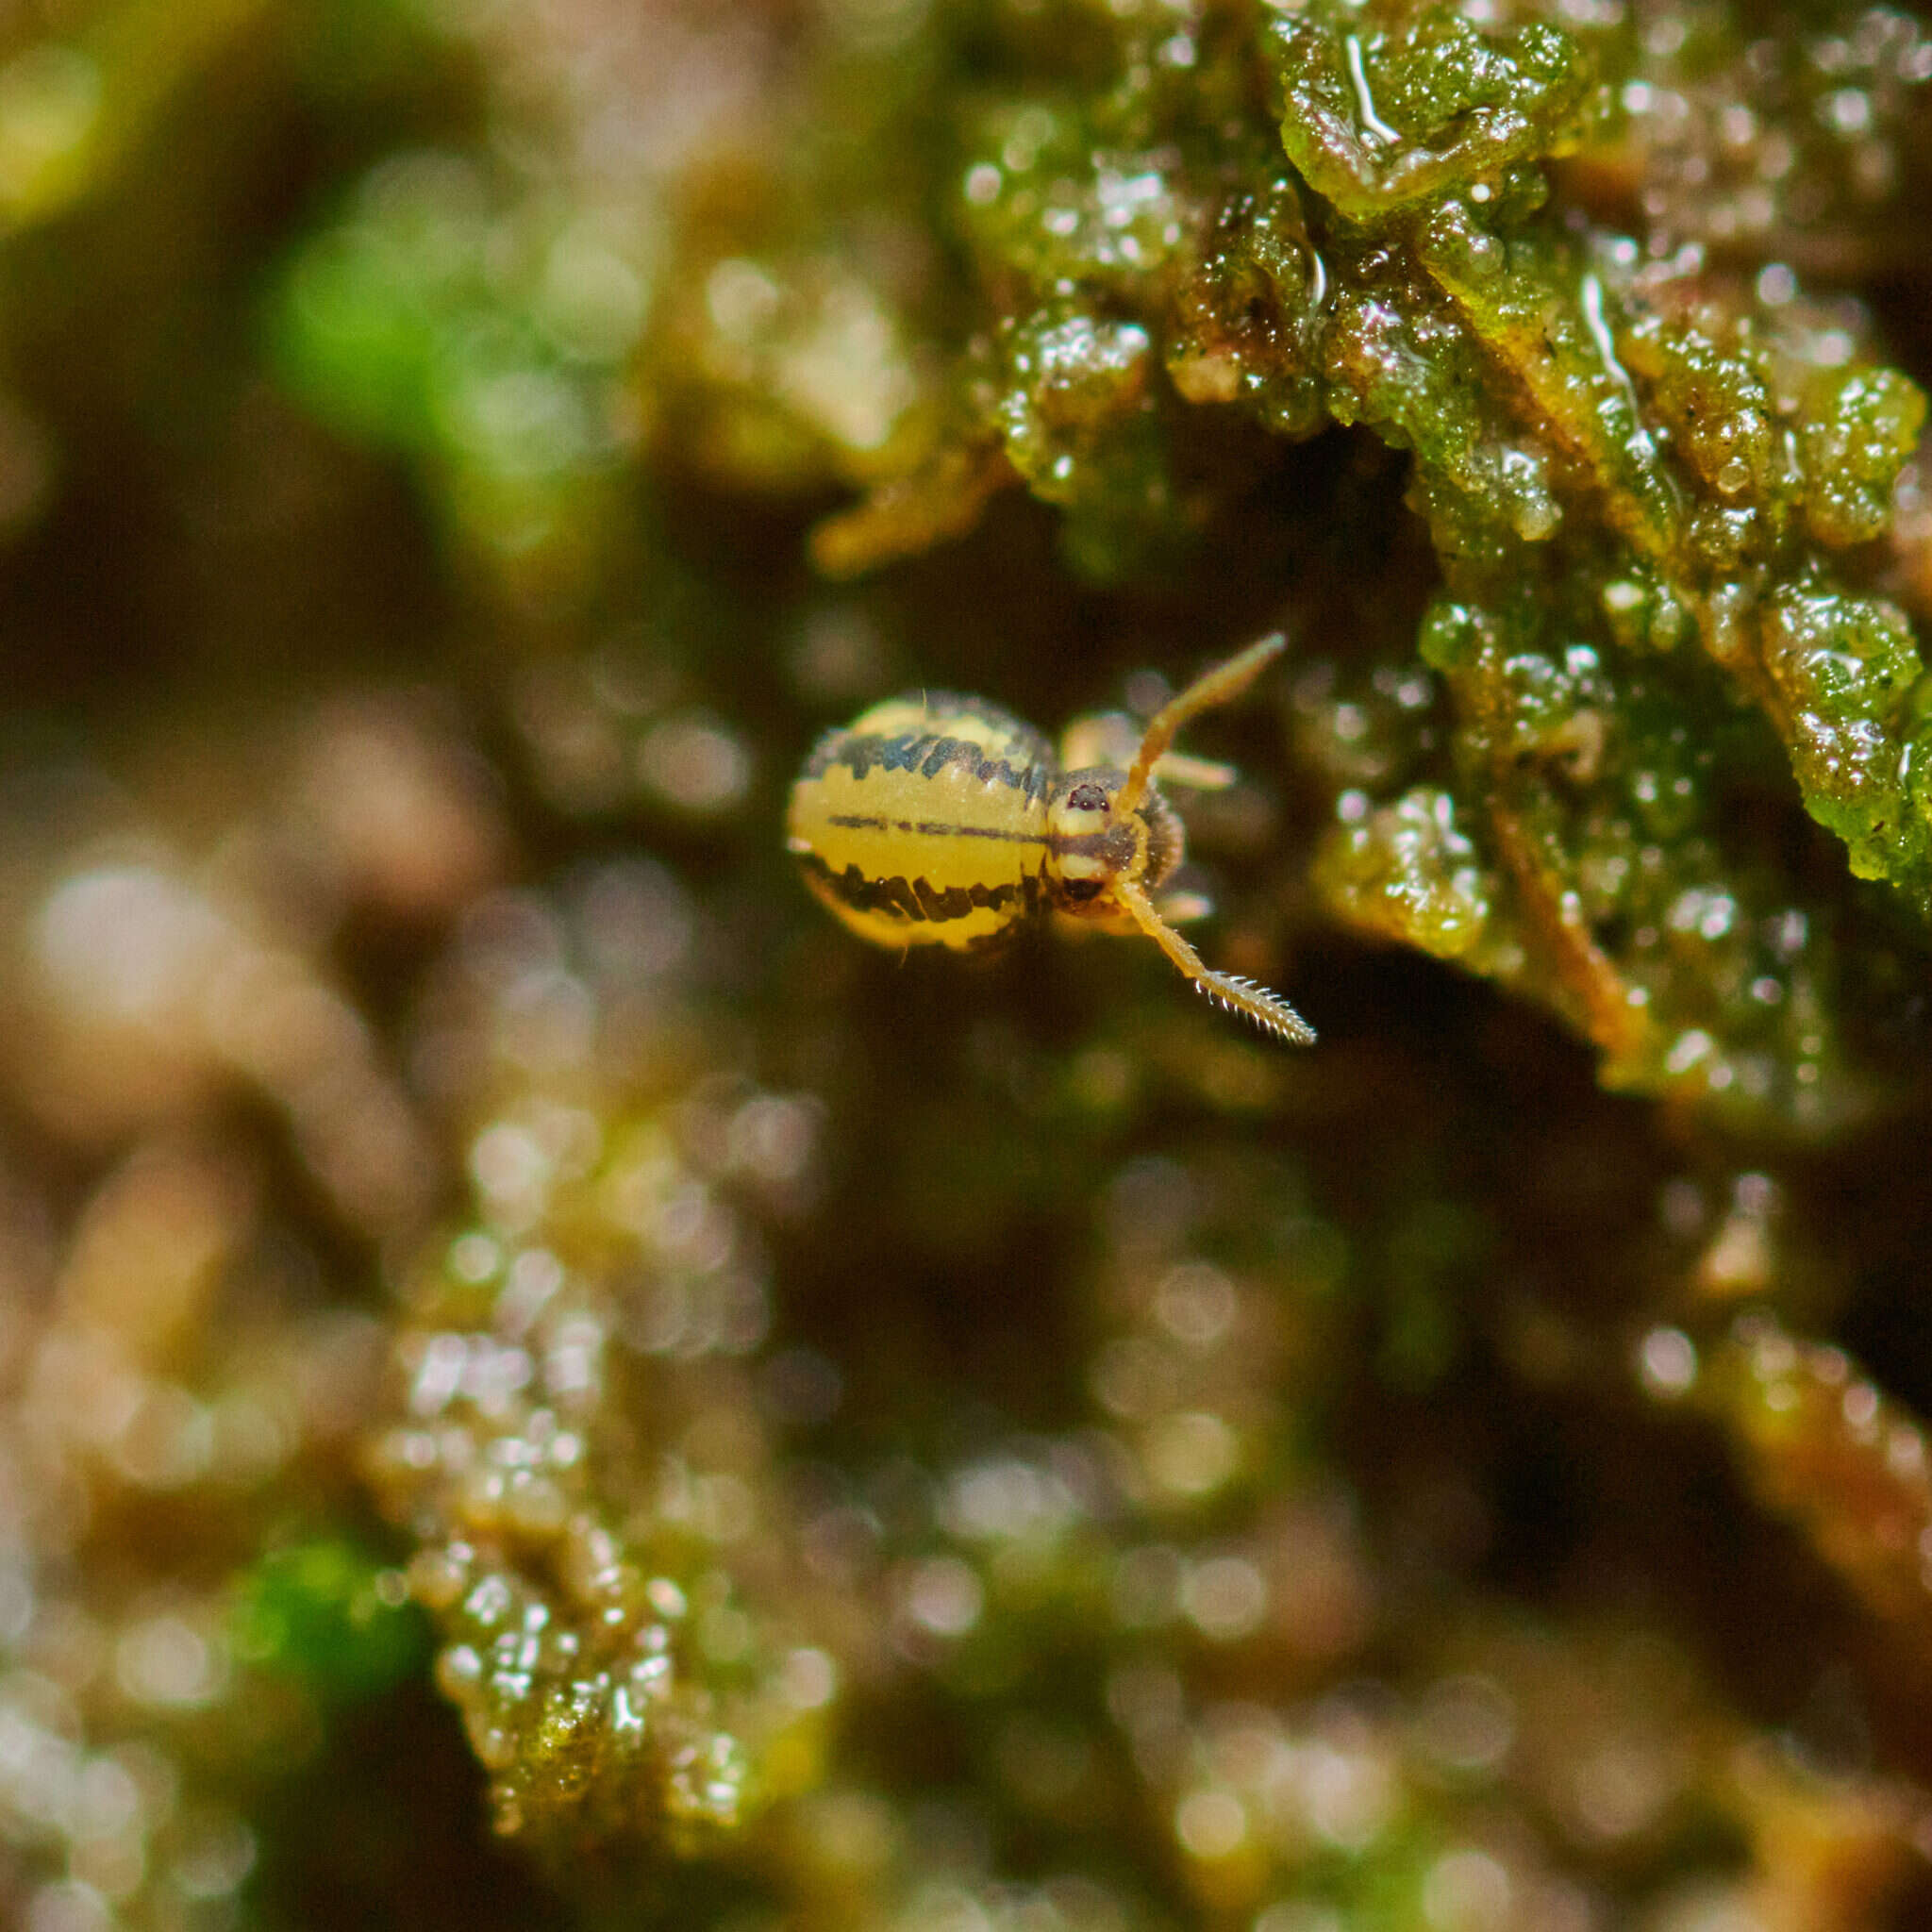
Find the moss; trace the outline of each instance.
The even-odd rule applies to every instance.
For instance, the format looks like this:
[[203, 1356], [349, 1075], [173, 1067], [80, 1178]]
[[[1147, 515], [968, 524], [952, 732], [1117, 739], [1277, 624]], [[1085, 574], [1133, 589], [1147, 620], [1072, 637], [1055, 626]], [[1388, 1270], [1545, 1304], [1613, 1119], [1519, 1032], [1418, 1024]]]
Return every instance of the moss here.
[[1264, 36], [1264, 58], [1282, 98], [1282, 145], [1302, 178], [1348, 219], [1369, 224], [1504, 173], [1513, 165], [1567, 153], [1580, 142], [1593, 93], [1590, 59], [1572, 35], [1539, 20], [1508, 34], [1486, 34], [1445, 6], [1427, 6], [1391, 13], [1367, 33], [1347, 10], [1323, 8], [1278, 23]]
[[290, 1673], [312, 1685], [323, 1701], [352, 1703], [381, 1695], [424, 1667], [423, 1631], [390, 1585], [391, 1574], [363, 1552], [338, 1539], [324, 1538], [269, 1550], [236, 1586], [234, 1647], [256, 1666]]
[[[1891, 8], [1027, 0], [161, 10], [135, 0], [0, 47], [0, 202], [9, 211], [0, 478], [9, 665], [0, 799], [0, 1900], [34, 1932], [343, 1924], [1009, 1928], [1014, 1932], [1731, 1923], [1887, 1932], [1924, 1918], [1929, 1718], [1923, 1293], [1932, 729], [1924, 392], [1932, 42]], [[1144, 718], [1200, 667], [1280, 626], [1292, 647], [1193, 747], [1232, 774], [1180, 800], [1208, 957], [1293, 994], [1323, 1038], [1291, 1055], [1193, 999], [1144, 943], [1040, 929], [993, 958], [875, 955], [821, 915], [772, 829], [813, 739], [896, 689], [974, 691], [1049, 730], [1100, 707]]]
[[1721, 1424], [1752, 1487], [1771, 1507], [1796, 1520], [1835, 1569], [1889, 1621], [1915, 1625], [1924, 1613], [1922, 1538], [1927, 1522], [1928, 1485], [1922, 1431], [1915, 1416], [1899, 1412], [1840, 1349], [1798, 1341], [1771, 1317], [1747, 1313], [1711, 1348], [1708, 1364], [1690, 1381], [1673, 1383], [1666, 1391], [1673, 1401], [1688, 1393]]

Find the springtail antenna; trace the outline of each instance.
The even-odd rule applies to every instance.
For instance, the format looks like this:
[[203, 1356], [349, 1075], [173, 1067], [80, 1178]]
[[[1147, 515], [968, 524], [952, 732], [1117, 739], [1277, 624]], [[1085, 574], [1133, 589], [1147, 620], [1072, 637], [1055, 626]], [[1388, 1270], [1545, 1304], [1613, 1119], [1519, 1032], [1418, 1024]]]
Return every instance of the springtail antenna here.
[[1221, 666], [1206, 674], [1164, 706], [1148, 724], [1126, 780], [1114, 798], [1114, 811], [1123, 816], [1138, 808], [1151, 782], [1154, 765], [1165, 754], [1181, 728], [1200, 711], [1229, 702], [1240, 695], [1267, 664], [1286, 648], [1285, 634], [1277, 632], [1265, 637]]
[[[1137, 882], [1122, 877], [1113, 881], [1113, 896], [1185, 976], [1208, 998], [1248, 1018], [1265, 1032], [1291, 1044], [1310, 1045], [1316, 1041], [1315, 1031], [1284, 998], [1246, 978], [1208, 970], [1191, 945], [1164, 920], [1143, 889]], [[1248, 676], [1282, 645], [1280, 638], [1263, 641], [1274, 647], [1247, 671]]]

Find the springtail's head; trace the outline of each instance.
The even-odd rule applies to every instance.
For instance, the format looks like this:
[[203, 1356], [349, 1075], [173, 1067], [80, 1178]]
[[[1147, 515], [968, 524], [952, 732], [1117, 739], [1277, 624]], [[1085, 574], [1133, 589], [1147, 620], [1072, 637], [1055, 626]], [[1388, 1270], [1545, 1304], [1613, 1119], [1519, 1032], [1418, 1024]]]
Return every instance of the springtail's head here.
[[1275, 633], [1203, 676], [1165, 706], [1149, 723], [1128, 772], [1101, 767], [1063, 774], [1049, 801], [1045, 884], [1058, 908], [1116, 931], [1142, 930], [1207, 996], [1245, 1016], [1275, 1037], [1299, 1045], [1312, 1043], [1315, 1032], [1283, 998], [1247, 979], [1209, 970], [1164, 915], [1155, 895], [1179, 864], [1184, 847], [1181, 823], [1153, 784], [1156, 769], [1182, 726], [1199, 711], [1233, 700], [1285, 647], [1285, 638]]
[[1047, 850], [1042, 876], [1053, 906], [1069, 915], [1116, 931], [1135, 930], [1138, 924], [1119, 897], [1123, 880], [1151, 892], [1158, 890], [1179, 865], [1185, 845], [1180, 820], [1158, 791], [1148, 787], [1133, 808], [1122, 811], [1118, 804], [1129, 775], [1116, 768], [1095, 767], [1061, 774], [1047, 804]]

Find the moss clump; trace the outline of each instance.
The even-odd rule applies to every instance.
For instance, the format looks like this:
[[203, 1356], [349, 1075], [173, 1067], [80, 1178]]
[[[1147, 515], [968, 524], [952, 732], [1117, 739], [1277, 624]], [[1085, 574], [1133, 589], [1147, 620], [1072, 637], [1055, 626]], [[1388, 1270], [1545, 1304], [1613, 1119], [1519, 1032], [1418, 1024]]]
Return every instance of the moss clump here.
[[1583, 141], [1595, 97], [1591, 59], [1574, 35], [1537, 19], [1509, 33], [1484, 32], [1446, 6], [1390, 10], [1368, 30], [1345, 9], [1316, 8], [1285, 18], [1268, 32], [1264, 56], [1281, 97], [1282, 144], [1301, 178], [1351, 222], [1369, 224], [1505, 175], [1509, 168], [1573, 152]]
[[[1676, 65], [1674, 38], [1532, 22], [1497, 33], [1438, 8], [1387, 8], [1369, 21], [1315, 7], [1275, 20], [1166, 32], [1135, 14], [1080, 97], [1024, 35], [1007, 47], [1006, 95], [975, 112], [957, 165], [958, 221], [996, 313], [1003, 350], [976, 381], [982, 423], [1032, 493], [1060, 508], [1069, 559], [1105, 578], [1167, 566], [1212, 516], [1213, 493], [1188, 472], [1186, 407], [1230, 405], [1293, 439], [1331, 423], [1359, 425], [1412, 456], [1407, 495], [1427, 523], [1443, 583], [1419, 628], [1422, 655], [1447, 675], [1452, 712], [1432, 772], [1474, 858], [1503, 891], [1485, 965], [1574, 1021], [1598, 1043], [1618, 1084], [1662, 1091], [1704, 1084], [1728, 1106], [1816, 1124], [1842, 1117], [1872, 1071], [1840, 1064], [1825, 904], [1790, 905], [1743, 854], [1714, 844], [1740, 790], [1759, 791], [1781, 756], [1807, 812], [1842, 841], [1854, 874], [1889, 881], [1923, 914], [1932, 866], [1912, 755], [1921, 659], [1874, 544], [1924, 417], [1921, 391], [1877, 361], [1857, 320], [1804, 293], [1789, 267], [1754, 282], [1635, 204], [1594, 223], [1552, 185], [1607, 180]], [[1361, 824], [1343, 821], [1323, 870], [1343, 918], [1439, 953], [1469, 947], [1409, 919], [1410, 887], [1375, 905]], [[1730, 900], [1760, 939], [1746, 958], [1655, 957], [1692, 901]], [[896, 548], [890, 497], [830, 540], [841, 565]], [[1870, 55], [1891, 81], [1864, 98], [1900, 115], [1922, 58], [1907, 36]], [[1770, 146], [1742, 73], [1730, 134]], [[1291, 174], [1272, 161], [1254, 115], [1272, 97]], [[1535, 668], [1590, 661], [1583, 680]]]

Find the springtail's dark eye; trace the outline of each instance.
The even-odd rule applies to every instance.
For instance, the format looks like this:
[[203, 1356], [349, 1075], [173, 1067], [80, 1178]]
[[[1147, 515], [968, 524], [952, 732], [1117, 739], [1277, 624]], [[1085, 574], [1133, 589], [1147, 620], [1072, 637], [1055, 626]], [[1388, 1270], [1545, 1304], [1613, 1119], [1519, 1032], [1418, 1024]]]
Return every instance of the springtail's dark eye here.
[[1068, 796], [1068, 807], [1077, 810], [1105, 810], [1108, 802], [1107, 789], [1100, 784], [1090, 782], [1074, 787]]
[[1103, 882], [1095, 879], [1073, 879], [1063, 881], [1061, 888], [1062, 894], [1067, 900], [1076, 903], [1086, 903], [1098, 897], [1103, 890]]

